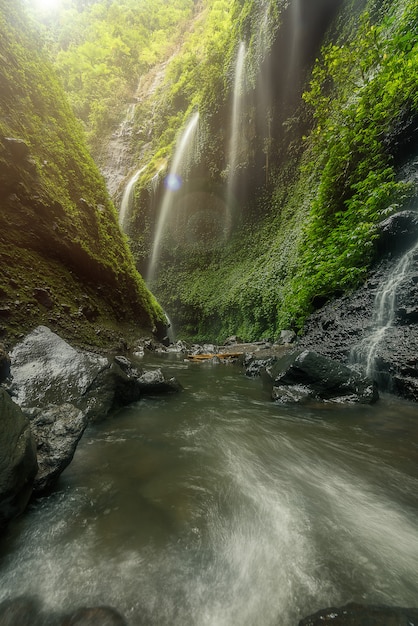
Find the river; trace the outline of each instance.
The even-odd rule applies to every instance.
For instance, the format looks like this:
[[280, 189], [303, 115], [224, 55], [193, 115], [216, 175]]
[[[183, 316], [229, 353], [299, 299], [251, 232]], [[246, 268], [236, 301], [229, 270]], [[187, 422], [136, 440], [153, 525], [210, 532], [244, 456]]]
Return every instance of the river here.
[[[259, 379], [247, 379], [237, 365], [192, 364], [175, 355], [163, 358], [163, 369], [178, 378], [185, 390], [179, 394], [147, 399], [123, 409], [106, 421], [89, 427], [78, 448], [73, 463], [66, 469], [52, 495], [32, 503], [26, 513], [12, 524], [0, 542], [0, 600], [24, 593], [38, 595], [51, 610], [68, 610], [83, 605], [109, 604], [120, 610], [132, 626], [295, 626], [300, 618], [329, 605], [340, 605], [350, 601], [407, 606], [418, 605], [418, 407], [388, 396], [373, 406], [282, 407], [272, 404]], [[162, 366], [157, 358], [146, 366]]]

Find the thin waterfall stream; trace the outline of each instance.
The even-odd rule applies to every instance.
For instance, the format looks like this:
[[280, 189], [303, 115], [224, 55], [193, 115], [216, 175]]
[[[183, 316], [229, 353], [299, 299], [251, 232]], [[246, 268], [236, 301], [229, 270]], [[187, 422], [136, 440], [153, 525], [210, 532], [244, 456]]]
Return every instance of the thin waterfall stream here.
[[241, 154], [243, 141], [243, 129], [241, 126], [241, 120], [243, 101], [243, 94], [245, 71], [245, 62], [246, 48], [244, 42], [241, 42], [238, 50], [235, 69], [233, 93], [233, 97], [231, 121], [231, 132], [228, 157], [228, 169], [227, 200], [228, 214], [226, 220], [226, 226], [225, 230], [227, 235], [231, 224], [233, 204], [234, 191], [236, 180], [236, 170], [238, 163], [238, 159]]
[[170, 170], [166, 179], [166, 186], [158, 216], [152, 246], [151, 255], [147, 277], [147, 284], [154, 278], [155, 270], [160, 256], [162, 239], [170, 214], [176, 194], [180, 189], [183, 183], [181, 176], [184, 169], [187, 169], [189, 157], [194, 154], [194, 146], [198, 129], [199, 114], [197, 111], [191, 118], [178, 140]]
[[416, 605], [418, 594], [418, 428], [415, 405], [387, 396], [374, 406], [279, 407], [271, 402], [259, 379], [248, 379], [237, 365], [196, 364], [184, 361], [182, 355], [167, 355], [147, 360], [146, 367], [162, 367], [182, 383], [184, 392], [172, 396], [148, 398], [123, 409], [106, 421], [89, 427], [78, 448], [73, 463], [64, 471], [53, 494], [32, 503], [26, 514], [13, 522], [0, 541], [0, 600], [18, 594], [38, 595], [50, 610], [70, 610], [79, 606], [112, 605], [134, 626], [296, 626], [299, 619], [323, 607], [355, 602], [407, 606]]
[[373, 308], [372, 329], [358, 345], [354, 347], [351, 353], [351, 362], [363, 365], [368, 376], [374, 378], [378, 377], [376, 362], [378, 355], [379, 346], [394, 323], [396, 314], [396, 303], [398, 294], [403, 282], [408, 279], [408, 275], [415, 257], [418, 252], [418, 240], [394, 265], [389, 275], [381, 284], [377, 291]]
[[143, 167], [138, 170], [135, 173], [130, 179], [127, 184], [124, 191], [121, 202], [119, 213], [119, 223], [122, 229], [125, 230], [127, 220], [129, 217], [132, 207], [134, 188], [135, 184], [138, 180], [141, 174], [145, 169], [145, 167]]

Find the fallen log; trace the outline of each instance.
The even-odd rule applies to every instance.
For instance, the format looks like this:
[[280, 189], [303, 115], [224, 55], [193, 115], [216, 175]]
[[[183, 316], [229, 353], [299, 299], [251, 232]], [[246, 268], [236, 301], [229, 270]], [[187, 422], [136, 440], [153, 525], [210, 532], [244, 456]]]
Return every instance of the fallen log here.
[[218, 353], [214, 354], [207, 354], [187, 355], [189, 360], [198, 362], [208, 360], [215, 358], [224, 359], [232, 359], [237, 358], [242, 356], [242, 353]]

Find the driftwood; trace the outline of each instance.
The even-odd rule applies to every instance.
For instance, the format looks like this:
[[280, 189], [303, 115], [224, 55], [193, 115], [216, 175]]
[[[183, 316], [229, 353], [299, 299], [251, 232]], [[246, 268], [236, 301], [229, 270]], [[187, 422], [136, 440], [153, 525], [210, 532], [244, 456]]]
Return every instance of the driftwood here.
[[189, 355], [187, 358], [192, 361], [197, 362], [208, 360], [215, 358], [224, 359], [232, 359], [237, 358], [242, 356], [242, 353], [217, 353], [215, 354], [205, 354]]

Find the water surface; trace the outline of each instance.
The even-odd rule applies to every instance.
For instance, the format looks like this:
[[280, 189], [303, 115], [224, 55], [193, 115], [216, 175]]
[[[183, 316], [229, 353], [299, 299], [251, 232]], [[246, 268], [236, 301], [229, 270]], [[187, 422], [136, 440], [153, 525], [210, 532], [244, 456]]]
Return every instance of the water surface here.
[[388, 397], [372, 407], [342, 407], [329, 404], [310, 408], [285, 408], [272, 404], [259, 379], [247, 379], [236, 365], [187, 364], [177, 357], [162, 362], [166, 372], [176, 376], [185, 388], [181, 394], [147, 399], [118, 412], [114, 417], [87, 430], [73, 461], [61, 477], [55, 493], [32, 504], [26, 514], [13, 523], [0, 544], [0, 599], [24, 593], [36, 594], [53, 610], [70, 610], [81, 605], [110, 604], [126, 616], [131, 625], [168, 626], [294, 626], [300, 618], [323, 607], [352, 601], [407, 606], [418, 606], [418, 433], [417, 406]]

